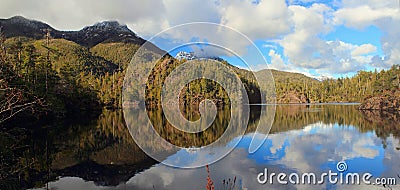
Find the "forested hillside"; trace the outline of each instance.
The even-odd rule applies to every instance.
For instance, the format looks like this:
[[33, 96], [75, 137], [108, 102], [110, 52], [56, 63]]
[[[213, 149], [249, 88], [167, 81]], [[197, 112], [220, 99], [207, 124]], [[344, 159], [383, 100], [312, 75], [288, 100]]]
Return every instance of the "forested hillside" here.
[[399, 90], [400, 84], [400, 69], [399, 65], [393, 65], [389, 70], [375, 71], [359, 71], [355, 76], [335, 79], [329, 79], [321, 81], [307, 77], [301, 74], [283, 72], [279, 71], [272, 71], [275, 80], [277, 97], [277, 103], [304, 103], [308, 102], [312, 103], [333, 102], [362, 102], [365, 98], [385, 94], [391, 94], [394, 92]]
[[[30, 118], [34, 120], [49, 116], [62, 117], [78, 113], [82, 114], [89, 113], [104, 107], [113, 108], [120, 108], [122, 104], [121, 94], [125, 71], [133, 55], [145, 41], [127, 28], [115, 22], [107, 22], [99, 23], [75, 32], [66, 32], [58, 31], [43, 23], [26, 19], [21, 17], [13, 17], [12, 19], [0, 19], [1, 34], [0, 47], [1, 60], [0, 75], [0, 124], [6, 122], [11, 118], [17, 117]], [[301, 74], [271, 70], [275, 80], [277, 103], [356, 102], [360, 102], [365, 98], [391, 92], [398, 91], [400, 83], [399, 79], [400, 71], [399, 66], [395, 65], [388, 70], [370, 72], [362, 71], [350, 78], [331, 79], [320, 81]], [[184, 88], [180, 103], [187, 105], [195, 104], [206, 98], [212, 99], [219, 104], [228, 104], [229, 100], [223, 88], [216, 83], [205, 79], [192, 82]], [[177, 60], [167, 54], [155, 65], [146, 85], [146, 101], [148, 105], [158, 105], [163, 82], [176, 66], [181, 64], [186, 60]], [[251, 103], [258, 103], [262, 91], [266, 90], [266, 86], [259, 87], [252, 73], [246, 70], [237, 68], [222, 60], [224, 64], [233, 69], [243, 82], [246, 88]], [[159, 54], [166, 54], [154, 45], [149, 52]], [[267, 70], [258, 71], [263, 77], [263, 72], [270, 72]], [[264, 80], [261, 76], [258, 80]]]
[[[134, 53], [145, 41], [127, 28], [115, 22], [107, 22], [99, 23], [76, 32], [64, 32], [55, 30], [48, 25], [40, 22], [26, 19], [22, 17], [13, 17], [9, 19], [0, 19], [1, 45], [0, 95], [1, 99], [0, 124], [11, 123], [13, 117], [15, 122], [19, 118], [29, 118], [36, 120], [44, 117], [49, 118], [70, 116], [76, 114], [80, 115], [96, 113], [103, 107], [119, 108], [121, 104], [121, 90], [125, 69]], [[162, 53], [163, 51], [154, 46], [152, 51]]]

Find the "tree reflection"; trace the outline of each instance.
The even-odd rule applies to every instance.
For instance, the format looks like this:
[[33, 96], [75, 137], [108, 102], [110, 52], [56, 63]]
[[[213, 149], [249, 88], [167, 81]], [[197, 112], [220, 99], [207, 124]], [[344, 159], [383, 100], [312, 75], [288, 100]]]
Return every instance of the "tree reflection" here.
[[[0, 138], [1, 146], [1, 161], [0, 189], [15, 189], [45, 186], [47, 182], [56, 180], [58, 176], [75, 176], [94, 182], [98, 185], [105, 186], [114, 186], [125, 182], [137, 173], [150, 167], [157, 163], [150, 158], [136, 145], [129, 132], [124, 120], [122, 111], [109, 111], [105, 110], [97, 119], [85, 119], [81, 122], [55, 122], [50, 125], [23, 127], [1, 132]], [[279, 133], [287, 131], [301, 129], [308, 125], [320, 122], [327, 124], [337, 124], [344, 127], [353, 126], [362, 133], [373, 132], [382, 139], [384, 145], [387, 137], [393, 136], [399, 140], [400, 134], [400, 114], [381, 111], [358, 111], [355, 105], [278, 105], [270, 133]], [[176, 145], [189, 147], [193, 146], [200, 147], [212, 143], [224, 133], [231, 117], [231, 111], [227, 108], [222, 108], [217, 110], [217, 115], [211, 127], [200, 133], [185, 133], [175, 128], [166, 121], [161, 109], [154, 109], [145, 114], [136, 113], [133, 108], [127, 120], [134, 121], [140, 125], [150, 118], [157, 132], [166, 140]], [[268, 117], [260, 118], [260, 107], [252, 106], [247, 133], [253, 133], [260, 122]], [[196, 112], [183, 112], [188, 119]], [[228, 135], [230, 139], [236, 138], [238, 134], [234, 132]], [[166, 157], [175, 153], [164, 149]], [[219, 146], [226, 146], [227, 142], [220, 142]], [[234, 118], [233, 122], [238, 121], [242, 118]]]

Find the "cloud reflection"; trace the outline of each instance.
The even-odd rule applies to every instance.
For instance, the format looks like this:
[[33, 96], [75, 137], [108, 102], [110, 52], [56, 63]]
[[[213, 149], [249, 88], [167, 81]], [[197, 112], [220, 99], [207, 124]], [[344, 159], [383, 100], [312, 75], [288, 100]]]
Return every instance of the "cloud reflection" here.
[[[386, 138], [387, 148], [383, 149], [382, 141], [372, 132], [362, 133], [352, 126], [327, 125], [322, 123], [316, 123], [305, 127], [304, 129], [291, 131], [269, 135], [269, 138], [258, 151], [250, 155], [246, 153], [246, 146], [250, 139], [251, 133], [244, 137], [238, 148], [222, 160], [210, 166], [211, 174], [218, 187], [222, 179], [235, 176], [242, 181], [243, 187], [250, 189], [267, 189], [266, 185], [259, 185], [256, 180], [257, 174], [267, 167], [269, 171], [284, 172], [310, 172], [321, 173], [329, 170], [336, 171], [336, 162], [343, 160], [347, 161], [351, 172], [371, 172], [375, 177], [382, 176], [389, 176], [394, 177], [399, 168], [393, 167], [392, 166], [400, 165], [395, 162], [400, 159], [399, 151], [395, 149], [399, 146], [398, 140], [392, 137]], [[201, 168], [188, 170], [174, 169], [162, 165], [158, 165], [132, 178], [127, 184], [128, 186], [152, 189], [152, 184], [159, 189], [186, 189], [201, 188], [205, 187], [205, 183], [206, 175], [205, 168]], [[317, 189], [325, 188], [329, 186], [296, 186], [296, 188]], [[288, 188], [288, 186], [268, 186], [268, 189]], [[361, 189], [366, 187], [356, 186], [351, 188]]]
[[[314, 172], [318, 174], [329, 170], [336, 171], [336, 163], [343, 160], [347, 163], [349, 172], [370, 173], [375, 177], [396, 177], [400, 173], [400, 146], [397, 120], [391, 119], [386, 115], [379, 117], [374, 117], [370, 115], [363, 115], [351, 107], [343, 110], [336, 107], [325, 107], [316, 111], [310, 111], [306, 107], [296, 111], [292, 114], [287, 114], [285, 108], [278, 109], [278, 118], [272, 128], [272, 132], [259, 150], [252, 154], [247, 152], [253, 133], [248, 133], [240, 142], [238, 146], [228, 155], [220, 161], [210, 165], [211, 176], [216, 185], [216, 189], [222, 189], [222, 180], [237, 176], [237, 185], [242, 184], [242, 187], [250, 190], [265, 189], [369, 189], [382, 188], [382, 186], [338, 186], [324, 184], [319, 186], [299, 185], [287, 185], [283, 186], [275, 185], [261, 185], [257, 183], [257, 174], [267, 168], [269, 172], [299, 173], [308, 172]], [[194, 169], [180, 169], [168, 167], [161, 164], [157, 164], [131, 178], [126, 182], [115, 187], [96, 186], [93, 182], [87, 182], [81, 179], [67, 177], [50, 183], [50, 187], [56, 187], [60, 189], [157, 189], [205, 189], [207, 173], [205, 167]], [[211, 153], [182, 150], [166, 158], [173, 162], [198, 162], [212, 155]], [[223, 143], [213, 147], [213, 151], [219, 151], [232, 145], [234, 143]], [[265, 135], [257, 134], [255, 139], [261, 141]], [[374, 121], [364, 120], [368, 118]], [[387, 123], [381, 122], [380, 118]]]

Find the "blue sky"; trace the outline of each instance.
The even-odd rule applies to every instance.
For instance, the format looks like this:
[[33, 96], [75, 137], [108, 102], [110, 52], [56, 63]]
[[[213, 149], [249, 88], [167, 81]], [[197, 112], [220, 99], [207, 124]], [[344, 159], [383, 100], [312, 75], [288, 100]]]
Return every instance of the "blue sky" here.
[[[235, 55], [250, 63], [256, 70], [268, 68], [301, 73], [311, 76], [320, 77], [335, 77], [352, 76], [360, 70], [386, 69], [400, 62], [400, 5], [398, 0], [335, 0], [331, 1], [321, 0], [234, 0], [230, 1], [214, 0], [150, 0], [146, 1], [132, 0], [101, 1], [91, 0], [83, 2], [76, 0], [67, 1], [55, 0], [45, 0], [38, 2], [26, 0], [4, 0], [0, 9], [0, 17], [7, 18], [15, 15], [19, 15], [46, 22], [58, 29], [67, 30], [77, 30], [100, 21], [109, 20], [115, 20], [125, 24], [139, 35], [148, 39], [164, 30], [164, 35], [156, 37], [155, 44], [166, 50], [175, 49], [171, 54], [181, 50], [198, 52], [222, 57], [237, 66], [245, 67], [237, 57], [208, 49], [196, 48], [192, 50], [187, 47], [175, 48], [189, 42], [213, 42], [233, 51]], [[259, 59], [258, 52], [251, 48], [252, 44], [243, 40], [233, 39], [234, 32], [222, 33], [204, 28], [195, 28], [184, 31], [173, 31], [170, 27], [192, 22], [206, 22], [218, 24], [229, 27], [249, 38], [257, 47], [266, 61]], [[44, 5], [48, 9], [41, 9]]]
[[[331, 32], [318, 36], [322, 39], [326, 41], [342, 41], [342, 42], [358, 46], [365, 44], [370, 44], [377, 48], [375, 52], [368, 53], [364, 55], [371, 56], [375, 56], [384, 57], [384, 53], [381, 46], [381, 38], [384, 34], [380, 29], [373, 25], [366, 27], [362, 29], [358, 29], [347, 27], [343, 25], [339, 25], [334, 27]], [[288, 57], [284, 55], [284, 48], [273, 40], [269, 41], [260, 39], [261, 40], [254, 40], [253, 42], [262, 53], [266, 60], [269, 65], [273, 60], [269, 54], [272, 49], [275, 53], [281, 55], [282, 60], [285, 64], [290, 65]], [[246, 65], [235, 56], [220, 56], [224, 59], [237, 66], [241, 67], [246, 68]], [[295, 72], [301, 72], [313, 76], [323, 76], [317, 72], [316, 69], [305, 69], [299, 68], [296, 70], [289, 70]], [[340, 77], [352, 76], [357, 73], [358, 69], [353, 71], [340, 73], [330, 73], [326, 76], [331, 76], [335, 78]], [[176, 55], [180, 51], [192, 52], [195, 51], [191, 46], [183, 46], [172, 50], [169, 54]], [[156, 44], [162, 47], [165, 46], [165, 49], [169, 49], [170, 40], [163, 38], [156, 38]], [[242, 56], [246, 57], [251, 63], [253, 55], [250, 51], [248, 53]], [[376, 68], [366, 64], [364, 70], [372, 71]], [[192, 40], [193, 43], [199, 40], [197, 39]], [[313, 56], [320, 56], [317, 52]]]

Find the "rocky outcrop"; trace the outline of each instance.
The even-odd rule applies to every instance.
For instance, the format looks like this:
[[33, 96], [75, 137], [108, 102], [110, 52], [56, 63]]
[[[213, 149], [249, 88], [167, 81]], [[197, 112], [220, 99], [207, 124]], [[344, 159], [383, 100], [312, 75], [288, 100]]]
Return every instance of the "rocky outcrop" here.
[[[360, 110], [364, 119], [369, 123], [362, 127], [360, 125], [360, 129], [363, 130], [363, 129], [368, 130], [368, 128], [372, 128], [378, 136], [384, 138], [388, 137], [392, 135], [395, 137], [400, 137], [400, 124], [399, 126], [400, 118], [400, 112], [395, 111], [375, 110]], [[400, 147], [395, 148], [400, 150]]]
[[363, 110], [377, 110], [396, 111], [400, 111], [400, 92], [397, 92], [393, 93], [386, 93], [382, 95], [366, 98], [364, 102], [360, 105], [358, 109]]
[[282, 104], [293, 104], [306, 103], [310, 103], [310, 100], [303, 94], [299, 94], [295, 92], [287, 92], [289, 93], [285, 93], [282, 97], [278, 97], [277, 99], [277, 103]]

